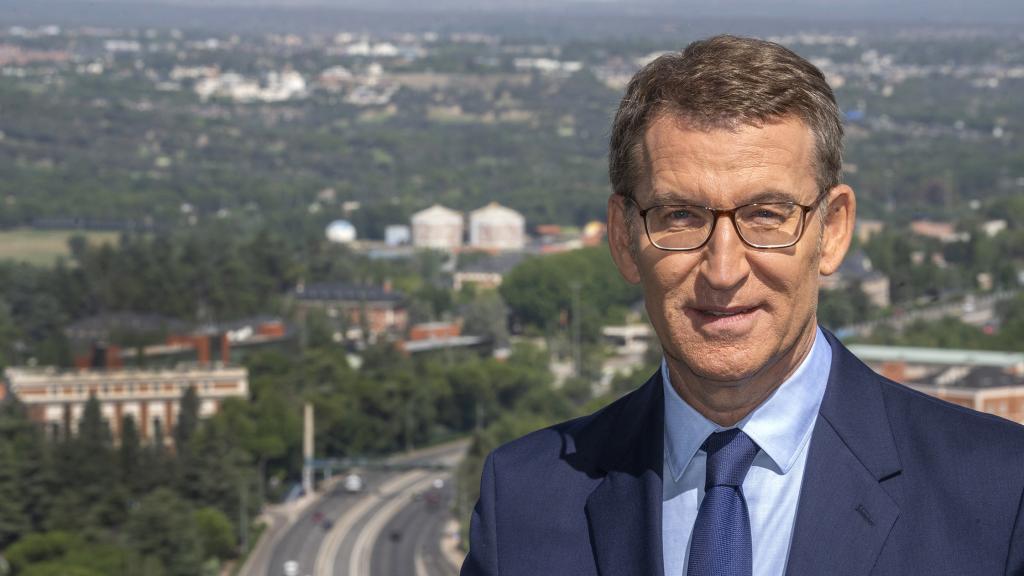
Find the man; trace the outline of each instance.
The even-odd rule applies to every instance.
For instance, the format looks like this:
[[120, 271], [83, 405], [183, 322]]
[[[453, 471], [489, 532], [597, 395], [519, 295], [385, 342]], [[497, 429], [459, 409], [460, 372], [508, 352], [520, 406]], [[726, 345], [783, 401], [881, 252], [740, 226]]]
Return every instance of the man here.
[[835, 100], [820, 70], [784, 47], [759, 40], [719, 36], [658, 58], [635, 75], [619, 107], [611, 137], [610, 172], [614, 192], [608, 203], [609, 244], [623, 278], [642, 286], [646, 307], [665, 354], [662, 369], [643, 386], [595, 414], [528, 435], [496, 450], [486, 461], [463, 575], [793, 575], [1024, 574], [1024, 427], [938, 401], [875, 375], [816, 323], [818, 276], [836, 272], [853, 233], [856, 202], [853, 190], [840, 182], [842, 129]]

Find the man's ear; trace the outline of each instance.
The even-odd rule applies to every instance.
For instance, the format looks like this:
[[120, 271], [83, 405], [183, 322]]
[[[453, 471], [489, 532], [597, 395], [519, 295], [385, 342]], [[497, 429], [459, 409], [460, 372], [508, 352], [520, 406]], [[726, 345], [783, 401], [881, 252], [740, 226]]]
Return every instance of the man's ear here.
[[831, 190], [828, 197], [828, 205], [824, 223], [819, 264], [819, 274], [827, 276], [833, 274], [839, 267], [848, 249], [854, 233], [856, 209], [856, 200], [854, 190], [847, 185], [841, 184]]
[[612, 193], [608, 200], [608, 220], [607, 225], [609, 246], [612, 257], [620, 273], [627, 282], [637, 285], [640, 281], [639, 269], [635, 257], [636, 252], [633, 245], [634, 239], [626, 219], [626, 198], [618, 194]]

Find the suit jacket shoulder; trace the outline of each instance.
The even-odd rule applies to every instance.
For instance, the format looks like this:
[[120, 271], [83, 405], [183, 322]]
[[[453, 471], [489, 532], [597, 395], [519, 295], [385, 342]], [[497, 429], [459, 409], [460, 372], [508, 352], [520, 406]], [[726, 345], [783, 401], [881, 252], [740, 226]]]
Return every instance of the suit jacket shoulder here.
[[[660, 506], [655, 516], [647, 514], [654, 494], [660, 503], [660, 479], [663, 430], [663, 407], [660, 374], [655, 374], [646, 384], [595, 413], [537, 431], [499, 447], [488, 456], [482, 476], [480, 497], [471, 520], [471, 549], [462, 570], [462, 575], [525, 574], [593, 575], [599, 573], [630, 574], [653, 574], [644, 562], [656, 556], [660, 566], [660, 539], [655, 550], [647, 549], [654, 543], [649, 534], [655, 523], [660, 530]], [[615, 556], [618, 550], [638, 557]], [[609, 474], [621, 480], [607, 484]], [[626, 497], [616, 497], [622, 489], [629, 493]], [[612, 505], [601, 505], [602, 498], [608, 498]], [[600, 543], [611, 534], [613, 543]]]
[[1024, 510], [1024, 426], [947, 403], [884, 378], [869, 369], [828, 333], [833, 352], [832, 371], [811, 441], [789, 562], [789, 574], [1024, 574]]

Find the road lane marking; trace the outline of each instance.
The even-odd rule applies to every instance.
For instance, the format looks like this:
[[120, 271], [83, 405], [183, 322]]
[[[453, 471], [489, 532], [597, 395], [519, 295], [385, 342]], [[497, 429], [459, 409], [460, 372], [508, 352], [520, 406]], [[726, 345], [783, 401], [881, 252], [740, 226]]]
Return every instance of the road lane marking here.
[[430, 576], [425, 562], [423, 556], [421, 549], [417, 546], [414, 551], [414, 564], [416, 576]]
[[435, 474], [412, 484], [394, 498], [379, 509], [369, 521], [359, 535], [354, 546], [353, 553], [349, 560], [349, 576], [370, 576], [371, 562], [373, 547], [386, 523], [390, 521], [398, 512], [412, 500], [414, 495], [421, 491], [429, 488], [440, 475]]
[[430, 473], [420, 470], [414, 470], [398, 476], [388, 481], [377, 490], [367, 495], [338, 519], [319, 548], [314, 565], [314, 576], [333, 576], [333, 570], [337, 554], [344, 539], [358, 521], [364, 517], [374, 506], [385, 498], [402, 491]]

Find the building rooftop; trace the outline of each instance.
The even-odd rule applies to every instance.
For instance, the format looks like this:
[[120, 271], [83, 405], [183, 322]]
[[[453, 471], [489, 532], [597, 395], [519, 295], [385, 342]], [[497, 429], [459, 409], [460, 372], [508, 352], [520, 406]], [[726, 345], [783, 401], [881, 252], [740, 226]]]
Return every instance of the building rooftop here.
[[486, 342], [486, 339], [480, 336], [465, 335], [459, 336], [411, 341], [407, 341], [402, 344], [402, 348], [410, 354], [433, 351], [451, 348], [462, 348], [476, 346]]
[[379, 302], [398, 302], [404, 300], [404, 295], [399, 292], [386, 290], [380, 287], [374, 286], [357, 285], [342, 283], [315, 283], [298, 287], [293, 292], [294, 297], [300, 300], [315, 301], [356, 301]]
[[864, 362], [902, 362], [916, 364], [983, 366], [1003, 368], [1015, 367], [1024, 365], [1024, 353], [993, 351], [890, 346], [856, 344], [848, 346], [851, 351]]
[[120, 311], [99, 314], [80, 319], [67, 326], [64, 332], [68, 337], [74, 339], [109, 339], [112, 333], [139, 333], [184, 332], [188, 330], [188, 324], [179, 320], [155, 314], [145, 314], [128, 311]]
[[845, 257], [837, 272], [841, 277], [852, 280], [861, 281], [865, 281], [884, 277], [883, 274], [873, 269], [872, 263], [866, 254], [863, 251], [859, 250]]
[[447, 208], [438, 204], [435, 204], [430, 207], [420, 211], [412, 215], [411, 220], [413, 224], [422, 223], [447, 223], [462, 224], [463, 218], [461, 213]]
[[492, 202], [487, 205], [469, 213], [471, 221], [476, 222], [493, 221], [491, 220], [505, 221], [509, 220], [521, 223], [525, 221], [522, 214], [515, 210], [504, 206], [496, 202]]
[[977, 390], [1009, 387], [1024, 386], [1024, 377], [1002, 368], [990, 366], [977, 366], [975, 367], [951, 367], [936, 375], [906, 382], [911, 385]]
[[480, 258], [459, 266], [457, 272], [470, 273], [490, 273], [504, 275], [514, 268], [525, 258], [525, 254], [518, 252], [508, 252], [506, 253], [499, 253], [487, 258]]

